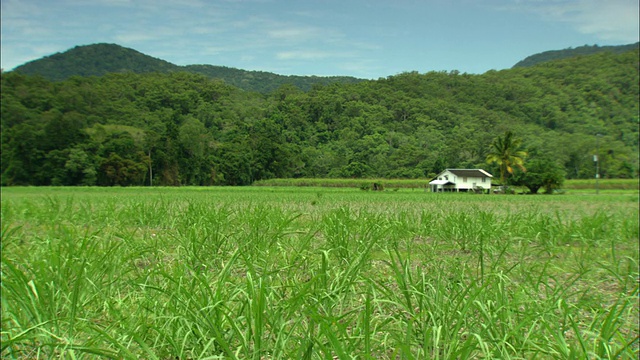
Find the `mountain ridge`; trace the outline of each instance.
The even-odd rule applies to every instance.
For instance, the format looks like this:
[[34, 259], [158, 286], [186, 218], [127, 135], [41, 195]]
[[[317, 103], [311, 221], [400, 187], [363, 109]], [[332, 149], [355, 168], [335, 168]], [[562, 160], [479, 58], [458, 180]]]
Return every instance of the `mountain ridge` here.
[[223, 66], [202, 64], [180, 66], [161, 59], [150, 56], [133, 49], [114, 44], [100, 43], [96, 44], [77, 46], [66, 51], [57, 53], [35, 60], [28, 62], [13, 69], [12, 71], [28, 75], [40, 75], [51, 81], [60, 81], [65, 80], [72, 76], [101, 76], [111, 73], [131, 72], [136, 73], [167, 73], [185, 71], [223, 80], [227, 83], [245, 90], [266, 93], [273, 91], [286, 84], [291, 84], [305, 91], [309, 90], [315, 85], [326, 85], [330, 83], [355, 83], [367, 80], [346, 76], [317, 76], [281, 75], [269, 72], [246, 70]]
[[133, 49], [120, 46], [116, 44], [99, 43], [88, 45], [80, 45], [64, 51], [30, 61], [11, 70], [28, 75], [40, 75], [51, 81], [61, 81], [73, 76], [101, 76], [108, 73], [129, 71], [137, 73], [160, 72], [178, 71], [180, 67], [164, 60], [150, 56]]
[[610, 52], [616, 54], [622, 53], [636, 49], [640, 46], [640, 41], [633, 44], [610, 46], [586, 45], [574, 48], [568, 48], [560, 50], [551, 50], [531, 55], [515, 64], [512, 68], [527, 67], [537, 65], [545, 62], [579, 56], [590, 55], [602, 52]]
[[[61, 81], [73, 76], [101, 76], [111, 73], [167, 73], [184, 71], [204, 75], [211, 78], [220, 79], [243, 90], [269, 93], [285, 85], [293, 85], [304, 91], [308, 91], [316, 85], [327, 85], [333, 83], [356, 83], [368, 80], [349, 76], [318, 76], [282, 75], [270, 72], [247, 70], [224, 66], [204, 64], [195, 64], [182, 66], [145, 54], [134, 49], [111, 43], [98, 43], [87, 45], [78, 45], [68, 50], [30, 61], [10, 70], [27, 75], [39, 75], [50, 81]], [[640, 46], [640, 43], [626, 45], [608, 46], [588, 45], [560, 50], [553, 50], [531, 55], [515, 64], [512, 68], [529, 67], [550, 61], [603, 52], [620, 53], [636, 49]]]

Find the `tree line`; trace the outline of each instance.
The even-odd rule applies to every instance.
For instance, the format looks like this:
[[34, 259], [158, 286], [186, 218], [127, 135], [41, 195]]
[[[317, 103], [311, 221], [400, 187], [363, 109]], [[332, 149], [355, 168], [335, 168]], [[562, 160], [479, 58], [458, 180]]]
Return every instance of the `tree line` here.
[[[447, 168], [484, 168], [499, 175], [499, 164], [486, 161], [496, 138], [509, 131], [518, 135], [527, 154], [527, 168], [555, 169], [568, 179], [594, 177], [593, 154], [600, 154], [600, 176], [608, 178], [638, 178], [638, 50], [620, 54], [606, 53], [545, 63], [535, 66], [473, 75], [456, 72], [404, 73], [381, 79], [349, 84], [317, 85], [307, 92], [288, 84], [266, 94], [244, 90], [205, 76], [186, 72], [140, 74], [115, 73], [97, 77], [74, 77], [58, 82], [15, 72], [2, 73], [1, 113], [2, 139], [1, 185], [246, 185], [260, 179], [305, 177], [310, 178], [428, 178]], [[518, 180], [517, 173], [509, 179]]]

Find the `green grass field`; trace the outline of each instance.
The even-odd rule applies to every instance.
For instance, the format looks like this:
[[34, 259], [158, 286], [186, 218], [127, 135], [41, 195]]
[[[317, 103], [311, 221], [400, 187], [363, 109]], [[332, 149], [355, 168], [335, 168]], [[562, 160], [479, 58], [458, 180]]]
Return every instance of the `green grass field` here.
[[638, 359], [638, 280], [639, 200], [637, 192], [541, 196], [434, 194], [418, 190], [367, 192], [352, 188], [284, 187], [206, 188], [2, 188], [2, 318], [1, 357], [9, 359], [59, 358], [168, 359], [453, 359], [483, 358], [526, 359]]

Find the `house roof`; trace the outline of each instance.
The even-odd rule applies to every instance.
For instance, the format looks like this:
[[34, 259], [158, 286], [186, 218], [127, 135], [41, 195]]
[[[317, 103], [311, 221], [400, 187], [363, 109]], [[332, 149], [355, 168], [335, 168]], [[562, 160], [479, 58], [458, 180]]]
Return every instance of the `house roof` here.
[[431, 185], [454, 185], [456, 184], [452, 182], [447, 180], [434, 180], [428, 183]]
[[480, 169], [447, 169], [444, 171], [448, 171], [459, 177], [493, 177], [492, 175], [484, 170]]

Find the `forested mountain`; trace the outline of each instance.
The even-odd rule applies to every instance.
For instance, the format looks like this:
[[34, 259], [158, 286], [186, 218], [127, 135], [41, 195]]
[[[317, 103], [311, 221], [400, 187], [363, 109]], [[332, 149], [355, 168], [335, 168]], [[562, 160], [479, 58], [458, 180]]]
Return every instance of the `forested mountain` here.
[[560, 50], [547, 51], [529, 56], [515, 64], [513, 68], [520, 67], [526, 67], [531, 66], [545, 62], [554, 60], [558, 60], [577, 56], [590, 55], [601, 52], [608, 52], [616, 54], [620, 54], [640, 48], [640, 43], [636, 43], [634, 44], [616, 46], [601, 46], [595, 45], [591, 46], [587, 45], [579, 47]]
[[39, 75], [51, 81], [59, 81], [67, 79], [72, 76], [101, 76], [111, 73], [118, 73], [131, 72], [135, 73], [174, 72], [179, 71], [180, 67], [169, 62], [146, 55], [135, 50], [112, 44], [95, 44], [86, 46], [77, 46], [62, 53], [58, 53], [29, 62], [17, 67], [13, 71], [28, 75]]
[[125, 73], [129, 72], [138, 74], [153, 73], [191, 72], [205, 75], [209, 77], [223, 80], [227, 83], [245, 90], [266, 93], [270, 92], [285, 84], [291, 84], [305, 91], [309, 90], [315, 85], [325, 85], [336, 82], [341, 83], [356, 83], [364, 80], [351, 77], [285, 76], [267, 72], [243, 70], [221, 66], [207, 65], [195, 65], [179, 66], [141, 53], [135, 50], [112, 44], [96, 44], [84, 46], [78, 46], [65, 52], [56, 54], [32, 61], [17, 67], [13, 71], [28, 75], [39, 75], [51, 81], [58, 81], [65, 80], [73, 76], [101, 76], [111, 73]]
[[637, 49], [623, 54], [603, 53], [547, 62], [534, 66], [473, 75], [454, 72], [405, 73], [374, 81], [316, 86], [307, 93], [287, 84], [268, 94], [246, 91], [200, 74], [181, 72], [143, 74], [113, 73], [100, 77], [72, 77], [59, 83], [17, 72], [3, 73], [0, 115], [2, 127], [1, 185], [185, 185], [243, 185], [274, 177], [364, 177], [407, 178], [430, 177], [445, 168], [483, 168], [497, 175], [497, 167], [485, 162], [492, 140], [510, 130], [520, 139], [529, 154], [525, 163], [562, 168], [567, 178], [591, 178], [596, 174], [592, 154], [600, 153], [600, 174], [604, 177], [638, 177], [639, 54]]

